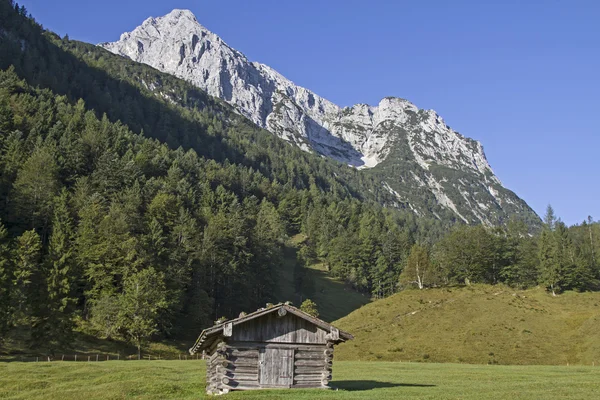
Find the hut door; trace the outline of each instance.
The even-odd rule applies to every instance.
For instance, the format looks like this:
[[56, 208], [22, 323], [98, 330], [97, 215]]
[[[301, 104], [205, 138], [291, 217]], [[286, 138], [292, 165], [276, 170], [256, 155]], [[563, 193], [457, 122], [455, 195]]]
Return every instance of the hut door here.
[[291, 387], [293, 383], [294, 349], [264, 348], [260, 355], [260, 385], [268, 386]]

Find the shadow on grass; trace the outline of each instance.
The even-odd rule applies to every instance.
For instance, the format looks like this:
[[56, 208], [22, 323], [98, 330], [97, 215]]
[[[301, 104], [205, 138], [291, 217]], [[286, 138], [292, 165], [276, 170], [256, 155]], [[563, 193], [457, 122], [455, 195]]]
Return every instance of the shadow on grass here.
[[331, 383], [332, 387], [342, 390], [353, 391], [363, 391], [381, 388], [406, 387], [434, 387], [437, 385], [425, 384], [395, 383], [389, 382], [385, 382], [370, 380], [349, 380], [345, 381], [335, 381]]

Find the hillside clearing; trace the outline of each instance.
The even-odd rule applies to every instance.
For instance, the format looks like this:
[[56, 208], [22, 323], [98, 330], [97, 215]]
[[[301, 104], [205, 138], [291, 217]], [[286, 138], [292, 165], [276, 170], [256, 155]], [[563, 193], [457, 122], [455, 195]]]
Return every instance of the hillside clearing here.
[[[284, 395], [290, 399], [362, 399], [366, 398], [387, 399], [403, 398], [418, 399], [507, 399], [545, 399], [550, 397], [565, 399], [581, 399], [598, 398], [600, 390], [597, 384], [600, 378], [600, 367], [510, 366], [416, 363], [366, 362], [335, 362], [334, 367], [334, 380], [331, 385], [338, 387], [338, 391], [303, 390], [240, 392], [220, 397], [224, 399], [278, 399]], [[148, 399], [195, 399], [204, 397], [205, 367], [202, 361], [111, 361], [96, 363], [41, 363], [10, 363], [0, 364], [0, 398], [21, 399], [121, 399], [125, 398]]]
[[312, 282], [311, 290], [307, 293], [296, 293], [294, 285], [294, 271], [296, 263], [300, 263], [297, 256], [298, 245], [307, 238], [303, 235], [298, 234], [291, 238], [284, 250], [284, 262], [280, 271], [276, 301], [280, 302], [291, 301], [298, 306], [308, 297], [317, 304], [321, 319], [330, 322], [341, 318], [370, 302], [370, 298], [350, 288], [341, 281], [329, 275], [322, 263], [317, 263], [303, 268], [306, 275], [305, 280]]

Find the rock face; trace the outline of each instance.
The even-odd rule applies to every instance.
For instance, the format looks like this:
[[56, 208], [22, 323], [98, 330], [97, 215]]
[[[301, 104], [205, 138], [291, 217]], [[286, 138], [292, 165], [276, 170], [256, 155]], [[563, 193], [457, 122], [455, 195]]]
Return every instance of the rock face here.
[[304, 88], [296, 85], [266, 65], [250, 61], [241, 53], [227, 45], [220, 37], [204, 28], [189, 10], [174, 10], [166, 16], [148, 19], [131, 32], [124, 33], [118, 42], [99, 44], [108, 50], [187, 80], [211, 95], [223, 99], [256, 124], [306, 151], [313, 151], [378, 176], [386, 190], [394, 199], [391, 205], [412, 209], [418, 215], [432, 215], [439, 218], [452, 218], [470, 223], [494, 224], [504, 222], [510, 215], [519, 214], [531, 221], [540, 220], [526, 203], [501, 185], [488, 163], [481, 144], [454, 131], [432, 110], [421, 110], [407, 100], [387, 97], [376, 106], [363, 104], [342, 108]]

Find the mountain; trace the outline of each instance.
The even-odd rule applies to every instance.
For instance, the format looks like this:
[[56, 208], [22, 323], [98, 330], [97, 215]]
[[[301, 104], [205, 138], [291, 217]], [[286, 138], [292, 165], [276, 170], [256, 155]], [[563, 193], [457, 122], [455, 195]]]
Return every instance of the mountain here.
[[406, 100], [387, 96], [376, 106], [361, 104], [343, 108], [292, 82], [268, 66], [250, 60], [200, 24], [189, 10], [175, 10], [163, 17], [149, 18], [131, 32], [124, 33], [117, 42], [99, 44], [105, 49], [184, 79], [212, 95], [223, 99], [256, 124], [306, 151], [314, 152], [376, 175], [393, 199], [388, 205], [409, 209], [419, 216], [430, 216], [472, 223], [496, 224], [505, 222], [511, 215], [518, 215], [533, 225], [539, 224], [539, 218], [525, 202], [501, 184], [488, 163], [481, 144], [456, 132], [433, 110], [422, 110]]

